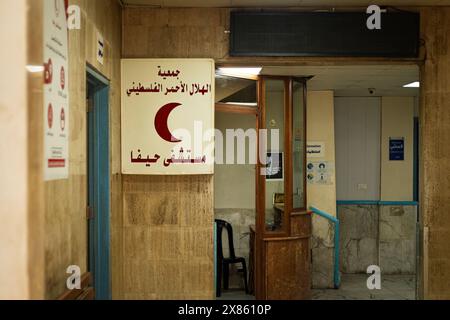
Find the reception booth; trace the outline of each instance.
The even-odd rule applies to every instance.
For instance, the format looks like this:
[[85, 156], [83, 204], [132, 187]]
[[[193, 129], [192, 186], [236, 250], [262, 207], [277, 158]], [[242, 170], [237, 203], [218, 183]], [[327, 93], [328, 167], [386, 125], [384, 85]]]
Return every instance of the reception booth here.
[[[311, 261], [310, 254], [311, 216], [307, 210], [306, 191], [306, 79], [302, 78], [269, 76], [263, 76], [259, 78], [258, 92], [259, 102], [258, 129], [268, 129], [267, 150], [260, 150], [264, 143], [259, 145], [258, 155], [267, 154], [266, 161], [259, 161], [257, 166], [256, 215], [256, 227], [252, 228], [254, 243], [255, 294], [257, 299], [309, 299], [311, 295]], [[276, 146], [271, 142], [274, 137], [269, 129], [278, 129], [280, 145]]]
[[[256, 77], [230, 75], [222, 73], [224, 68], [219, 68], [216, 78], [216, 128], [222, 132], [230, 128], [242, 128], [250, 131], [254, 129], [258, 132], [256, 146], [250, 147], [246, 157], [256, 152], [256, 165], [232, 166], [216, 166], [216, 218], [228, 221], [238, 235], [234, 244], [239, 255], [248, 259], [249, 265], [248, 287], [258, 300], [289, 299], [309, 299], [311, 295], [311, 259], [310, 255], [311, 217], [307, 209], [306, 198], [306, 78], [261, 75]], [[218, 261], [218, 273], [217, 286], [221, 285], [221, 268], [225, 268], [224, 288], [228, 288], [228, 268]], [[228, 184], [234, 180], [240, 180], [231, 190]], [[242, 287], [242, 283], [234, 282], [235, 286]], [[234, 206], [229, 209], [220, 209], [229, 205]]]

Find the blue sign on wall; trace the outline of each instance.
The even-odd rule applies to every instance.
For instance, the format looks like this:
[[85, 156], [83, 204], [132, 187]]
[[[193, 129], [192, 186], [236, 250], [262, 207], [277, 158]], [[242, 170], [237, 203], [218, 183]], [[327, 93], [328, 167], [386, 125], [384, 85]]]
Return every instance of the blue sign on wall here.
[[404, 138], [390, 138], [389, 143], [389, 160], [392, 161], [403, 161], [404, 159]]

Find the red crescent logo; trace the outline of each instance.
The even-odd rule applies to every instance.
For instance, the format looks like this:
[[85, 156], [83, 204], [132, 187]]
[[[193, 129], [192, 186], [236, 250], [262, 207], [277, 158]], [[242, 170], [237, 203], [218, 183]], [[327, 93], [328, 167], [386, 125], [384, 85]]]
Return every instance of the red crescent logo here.
[[176, 103], [168, 103], [160, 108], [155, 117], [154, 125], [157, 132], [160, 137], [164, 140], [168, 142], [177, 143], [182, 141], [173, 136], [168, 127], [168, 118], [171, 112], [176, 108], [182, 104]]

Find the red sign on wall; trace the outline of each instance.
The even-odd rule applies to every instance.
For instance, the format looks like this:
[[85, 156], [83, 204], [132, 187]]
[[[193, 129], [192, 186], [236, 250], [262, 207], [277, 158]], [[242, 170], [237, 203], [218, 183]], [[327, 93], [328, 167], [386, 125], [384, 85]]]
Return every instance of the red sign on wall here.
[[68, 82], [68, 39], [66, 7], [68, 3], [63, 0], [49, 0], [44, 2], [44, 18], [43, 22], [44, 26], [43, 42], [44, 52], [44, 108], [46, 108], [44, 115], [44, 120], [47, 125], [44, 128], [44, 152], [45, 160], [44, 177], [46, 181], [51, 180], [64, 179], [68, 178], [69, 171], [68, 166], [69, 133], [68, 126], [69, 105]]

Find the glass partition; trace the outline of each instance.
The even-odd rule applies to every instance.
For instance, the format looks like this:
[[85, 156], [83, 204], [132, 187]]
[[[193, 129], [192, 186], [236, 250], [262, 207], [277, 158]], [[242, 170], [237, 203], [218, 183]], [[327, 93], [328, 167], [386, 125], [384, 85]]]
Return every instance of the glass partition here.
[[267, 130], [267, 136], [266, 141], [259, 141], [267, 147], [260, 151], [260, 158], [264, 157], [260, 167], [260, 173], [258, 179], [258, 200], [259, 230], [264, 230], [265, 236], [271, 237], [278, 236], [290, 236], [290, 230], [291, 214], [306, 211], [306, 177], [305, 173], [306, 161], [306, 101], [305, 96], [306, 80], [299, 78], [275, 76], [261, 76], [259, 100], [260, 104], [260, 111], [258, 128]]
[[292, 116], [293, 133], [292, 136], [292, 178], [293, 186], [292, 190], [293, 198], [293, 210], [300, 209], [306, 209], [306, 199], [305, 195], [306, 183], [305, 171], [306, 153], [306, 121], [305, 117], [306, 113], [305, 104], [305, 89], [304, 82], [293, 80]]
[[285, 195], [285, 165], [286, 161], [284, 155], [285, 116], [285, 81], [277, 79], [268, 79], [264, 82], [265, 98], [264, 104], [265, 108], [265, 122], [264, 126], [267, 130], [267, 141], [265, 171], [265, 222], [267, 231], [278, 231], [282, 230], [284, 225]]

